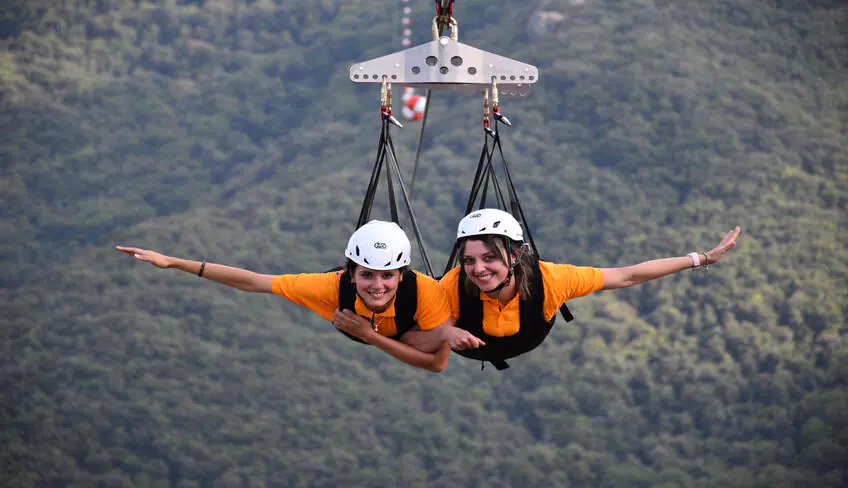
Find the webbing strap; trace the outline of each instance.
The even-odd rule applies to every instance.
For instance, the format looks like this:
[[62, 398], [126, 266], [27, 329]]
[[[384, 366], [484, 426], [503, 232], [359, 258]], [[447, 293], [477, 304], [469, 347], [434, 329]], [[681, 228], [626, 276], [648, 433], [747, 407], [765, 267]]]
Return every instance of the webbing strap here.
[[488, 144], [488, 135], [484, 135], [484, 142], [474, 180], [466, 207], [466, 215], [472, 211], [478, 195], [481, 189], [483, 190], [478, 208], [485, 208], [486, 200], [486, 192], [491, 183], [494, 188], [498, 205], [504, 206], [504, 201], [500, 187], [492, 162], [495, 147], [494, 143], [490, 151]]
[[395, 184], [399, 189], [411, 223], [426, 270], [429, 276], [434, 276], [432, 269], [422, 238], [403, 180], [390, 132], [390, 120], [385, 114], [382, 118], [382, 128], [377, 152], [377, 156], [357, 223], [357, 229], [365, 224], [370, 218], [376, 192], [382, 170], [385, 164], [389, 206], [390, 220], [400, 225], [398, 208], [395, 191]]
[[[515, 210], [519, 212], [522, 218], [524, 228], [528, 229], [528, 225], [521, 212], [516, 191], [512, 182], [501, 146], [498, 124], [496, 120], [494, 135], [484, 134], [484, 141], [471, 189], [469, 193], [464, 216], [476, 209], [486, 208], [488, 189], [491, 187], [495, 196], [496, 207], [516, 215]], [[496, 148], [503, 162], [508, 183], [507, 192], [509, 196], [509, 208], [507, 203], [500, 185], [497, 173], [494, 168], [493, 161]], [[445, 275], [454, 265], [458, 247], [455, 243], [445, 268]], [[489, 137], [494, 138], [490, 149], [489, 145]], [[538, 255], [533, 244], [534, 252]]]
[[373, 206], [374, 197], [385, 157], [385, 143], [387, 127], [385, 121], [382, 123], [382, 129], [378, 146], [376, 160], [374, 164], [365, 197], [356, 226], [357, 229], [366, 223], [370, 218], [370, 213]]
[[[524, 230], [525, 240], [529, 244], [536, 259], [540, 259], [540, 254], [537, 248], [525, 215], [521, 206], [508, 164], [503, 152], [499, 130], [500, 123], [496, 118], [493, 135], [486, 134], [483, 146], [466, 207], [465, 215], [469, 214], [476, 209], [486, 208], [487, 190], [491, 184], [495, 194], [497, 208], [507, 211], [520, 221]], [[509, 203], [508, 207], [495, 170], [492, 162], [496, 149], [501, 158], [506, 185], [506, 189]], [[452, 269], [457, 258], [458, 244], [455, 243], [452, 250], [445, 269], [444, 274]], [[575, 319], [565, 303], [560, 308], [560, 312], [567, 323]], [[491, 150], [489, 146], [489, 136], [493, 139]], [[478, 193], [480, 197], [478, 203]]]
[[[390, 177], [392, 168], [390, 164], [387, 173], [387, 186], [389, 205], [389, 209], [391, 221], [399, 224], [399, 219], [393, 184], [393, 178]], [[394, 152], [392, 149], [392, 154], [394, 158]]]
[[496, 119], [495, 127], [496, 141], [496, 145], [502, 160], [504, 172], [508, 186], [511, 212], [514, 217], [520, 217], [522, 222], [526, 239], [537, 258], [541, 257], [540, 256], [522, 208], [518, 199], [517, 192], [514, 185], [506, 158], [503, 153], [498, 130], [499, 124]]

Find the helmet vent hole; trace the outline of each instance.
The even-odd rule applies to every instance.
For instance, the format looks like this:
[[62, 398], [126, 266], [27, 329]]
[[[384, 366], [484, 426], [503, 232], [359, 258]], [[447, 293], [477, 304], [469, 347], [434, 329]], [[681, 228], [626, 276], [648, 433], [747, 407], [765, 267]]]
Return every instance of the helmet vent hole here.
[[355, 251], [356, 252], [356, 256], [360, 256], [360, 249], [357, 245]]
[[391, 266], [392, 262], [391, 264], [391, 261], [387, 262], [384, 266], [384, 267], [388, 268], [387, 267]]
[[482, 227], [484, 228], [480, 228], [478, 231], [478, 232], [482, 232], [486, 230], [486, 227]]
[[366, 264], [370, 265], [370, 262], [366, 259], [368, 258], [363, 258], [363, 260]]
[[501, 223], [501, 221], [497, 221], [491, 226], [494, 228], [498, 228]]
[[402, 252], [397, 255], [396, 261], [400, 262], [403, 256], [403, 253]]

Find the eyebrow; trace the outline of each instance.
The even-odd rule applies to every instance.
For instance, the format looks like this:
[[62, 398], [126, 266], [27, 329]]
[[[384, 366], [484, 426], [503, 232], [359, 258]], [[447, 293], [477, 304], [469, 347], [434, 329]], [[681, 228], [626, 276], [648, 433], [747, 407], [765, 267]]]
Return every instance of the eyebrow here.
[[[492, 256], [496, 257], [496, 256], [493, 252], [489, 251], [485, 253], [479, 256], [479, 257], [483, 258], [485, 257]], [[474, 258], [476, 256], [464, 255], [463, 254], [462, 259], [470, 258]]]

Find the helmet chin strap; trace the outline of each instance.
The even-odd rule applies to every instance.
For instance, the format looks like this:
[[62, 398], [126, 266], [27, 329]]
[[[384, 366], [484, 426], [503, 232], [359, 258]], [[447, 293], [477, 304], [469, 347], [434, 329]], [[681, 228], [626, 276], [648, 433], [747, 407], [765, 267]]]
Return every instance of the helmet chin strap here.
[[497, 292], [497, 301], [499, 310], [502, 310], [502, 304], [500, 298], [501, 293], [502, 289], [509, 285], [513, 276], [515, 263], [512, 262], [511, 255], [512, 253], [508, 241], [504, 239], [505, 243], [507, 258], [507, 262], [508, 272], [505, 280], [496, 287], [488, 292], [487, 293]]

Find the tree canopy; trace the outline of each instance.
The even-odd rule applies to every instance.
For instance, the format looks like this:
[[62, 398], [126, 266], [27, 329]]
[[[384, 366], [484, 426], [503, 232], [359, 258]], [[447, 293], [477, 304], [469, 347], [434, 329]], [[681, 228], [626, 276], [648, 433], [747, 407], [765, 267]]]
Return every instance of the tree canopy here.
[[[834, 0], [613, 1], [455, 2], [461, 42], [538, 66], [541, 75], [528, 98], [500, 100], [514, 127], [502, 130], [504, 146], [535, 239], [545, 260], [608, 267], [709, 249], [735, 224], [744, 229], [737, 248], [707, 273], [682, 273], [625, 290], [599, 293], [568, 303], [578, 320], [556, 325], [548, 341], [501, 373], [455, 355], [442, 375], [416, 371], [371, 348], [352, 343], [315, 315], [275, 296], [255, 296], [133, 262], [112, 249], [118, 243], [270, 273], [317, 272], [340, 264], [368, 182], [379, 132], [379, 89], [348, 82], [347, 65], [399, 50], [401, 2], [236, 0], [11, 0], [0, 6], [0, 184], [3, 190], [0, 295], [3, 486], [357, 486], [838, 487], [848, 482], [846, 305], [848, 301], [848, 139], [846, 133], [848, 54], [844, 33], [848, 9]], [[433, 92], [413, 205], [436, 268], [447, 259], [484, 137], [479, 125], [482, 97]], [[419, 127], [413, 124], [393, 133], [407, 178], [411, 173]], [[433, 2], [412, 2], [413, 45], [429, 41]]]

